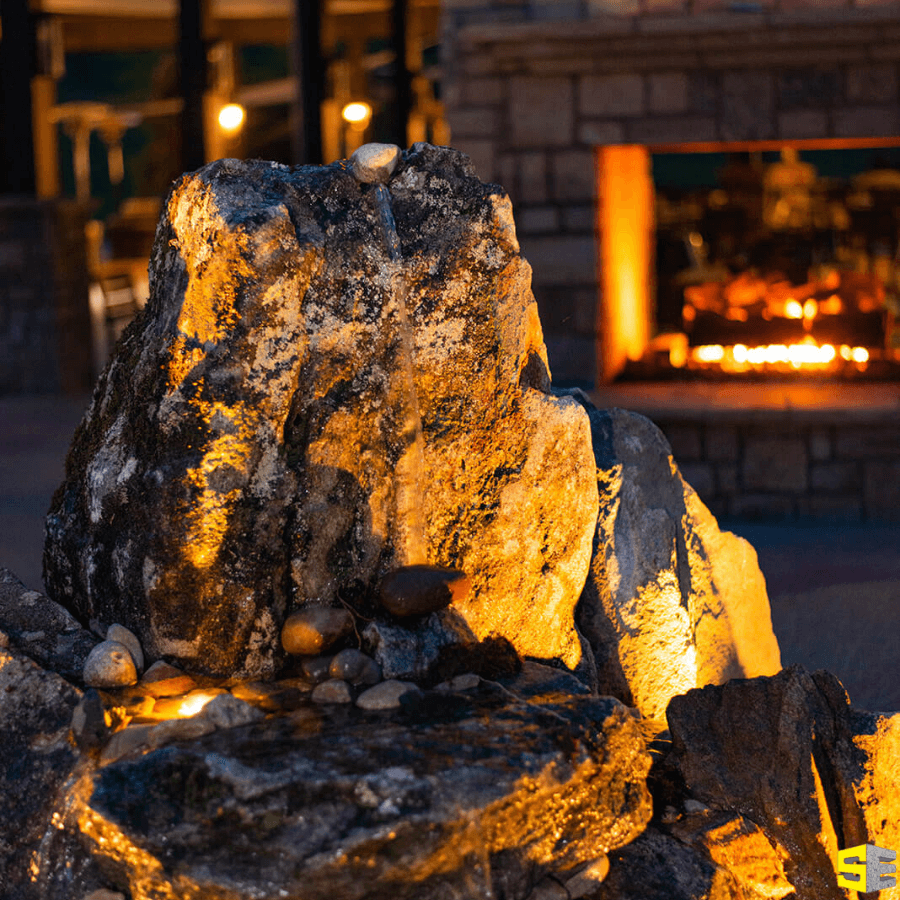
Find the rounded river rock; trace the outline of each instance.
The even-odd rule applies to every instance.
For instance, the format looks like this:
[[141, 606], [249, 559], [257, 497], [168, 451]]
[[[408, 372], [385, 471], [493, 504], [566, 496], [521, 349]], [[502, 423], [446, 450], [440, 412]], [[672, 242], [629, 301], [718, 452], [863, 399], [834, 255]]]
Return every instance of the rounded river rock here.
[[318, 606], [304, 608], [291, 614], [287, 619], [282, 629], [281, 639], [285, 651], [294, 655], [316, 655], [329, 648], [352, 630], [353, 624], [352, 616], [346, 609]]
[[461, 601], [467, 597], [471, 588], [471, 578], [460, 570], [427, 565], [414, 565], [401, 568], [387, 574], [381, 581], [379, 595], [382, 606], [393, 615], [399, 617], [426, 615], [444, 608], [456, 601]]
[[369, 656], [356, 649], [348, 648], [337, 653], [332, 660], [329, 667], [329, 673], [332, 678], [341, 679], [356, 685], [364, 684], [371, 685], [378, 683], [381, 679], [382, 675], [380, 666]]
[[350, 167], [354, 176], [362, 183], [384, 183], [388, 181], [395, 170], [399, 161], [401, 152], [397, 145], [380, 143], [369, 143], [361, 146], [350, 157]]
[[85, 663], [83, 675], [84, 682], [88, 687], [101, 688], [111, 688], [129, 686], [137, 683], [137, 670], [130, 651], [125, 645], [115, 641], [103, 641], [93, 648]]

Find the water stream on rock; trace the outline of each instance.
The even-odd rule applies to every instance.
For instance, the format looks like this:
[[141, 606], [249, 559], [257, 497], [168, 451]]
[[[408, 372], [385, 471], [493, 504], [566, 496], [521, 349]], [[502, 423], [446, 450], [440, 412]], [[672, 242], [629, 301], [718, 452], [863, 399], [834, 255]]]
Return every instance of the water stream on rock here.
[[399, 337], [398, 354], [401, 378], [398, 386], [402, 408], [401, 436], [405, 443], [405, 449], [397, 462], [395, 470], [395, 548], [396, 560], [399, 565], [425, 564], [428, 560], [425, 531], [424, 492], [425, 470], [425, 445], [415, 380], [414, 365], [415, 344], [407, 308], [409, 280], [403, 266], [398, 235], [391, 205], [390, 193], [385, 185], [379, 184], [373, 188], [384, 240], [392, 269], [390, 276], [391, 294], [396, 304]]

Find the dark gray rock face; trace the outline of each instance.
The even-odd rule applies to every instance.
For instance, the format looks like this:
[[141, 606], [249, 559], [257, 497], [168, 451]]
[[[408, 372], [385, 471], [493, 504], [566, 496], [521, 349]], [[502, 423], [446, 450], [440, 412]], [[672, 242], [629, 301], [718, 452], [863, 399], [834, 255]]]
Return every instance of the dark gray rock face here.
[[445, 652], [459, 653], [461, 649], [476, 646], [477, 641], [456, 610], [448, 609], [433, 613], [422, 621], [405, 625], [376, 621], [371, 622], [362, 632], [363, 645], [380, 666], [385, 677], [423, 681], [427, 680]]
[[399, 158], [386, 183], [360, 183], [345, 163], [294, 169], [259, 161], [220, 160], [176, 182], [159, 225], [150, 265], [151, 295], [146, 310], [123, 339], [102, 378], [68, 456], [65, 481], [54, 498], [46, 528], [45, 579], [50, 596], [87, 621], [124, 625], [137, 634], [150, 662], [163, 657], [191, 671], [216, 675], [271, 676], [281, 663], [280, 630], [288, 612], [313, 604], [366, 603], [382, 574], [401, 566], [425, 563], [471, 573], [473, 590], [453, 604], [478, 639], [501, 633], [524, 655], [562, 659], [573, 668], [581, 654], [572, 616], [587, 573], [597, 508], [596, 482], [586, 414], [572, 399], [551, 397], [544, 345], [526, 263], [520, 256], [509, 200], [499, 187], [479, 182], [466, 156], [450, 149], [416, 145]]
[[716, 867], [707, 854], [654, 829], [648, 829], [633, 842], [610, 855], [610, 873], [598, 890], [592, 896], [592, 900], [685, 900], [737, 900], [741, 897], [728, 873]]
[[761, 829], [748, 819], [735, 813], [704, 809], [694, 809], [668, 827], [668, 833], [699, 856], [712, 862], [716, 869], [710, 884], [722, 888], [728, 897], [739, 897], [743, 900], [774, 900], [795, 895], [795, 889], [785, 876], [783, 856]]
[[12, 572], [0, 566], [0, 630], [12, 645], [45, 668], [57, 673], [70, 681], [80, 683], [85, 662], [94, 646], [100, 643], [100, 638], [80, 626], [71, 613], [58, 604], [37, 592], [28, 590]]
[[784, 859], [784, 872], [800, 900], [845, 897], [835, 875], [837, 849], [875, 841], [884, 824], [871, 822], [867, 828], [866, 806], [873, 799], [865, 783], [882, 776], [886, 759], [873, 768], [877, 755], [858, 741], [875, 730], [872, 715], [853, 711], [839, 681], [825, 671], [810, 675], [797, 666], [775, 675], [694, 690], [672, 700], [667, 714], [673, 741], [672, 764], [680, 771], [690, 795], [713, 809], [731, 811], [757, 825]]
[[71, 718], [81, 692], [56, 674], [47, 672], [15, 648], [0, 649], [0, 801], [0, 897], [43, 900], [42, 885], [38, 875], [46, 854], [53, 853], [54, 817], [64, 814], [64, 788], [79, 766], [80, 754], [68, 741]]
[[618, 409], [597, 410], [580, 390], [571, 393], [588, 411], [599, 486], [600, 506], [589, 575], [577, 611], [577, 627], [590, 643], [596, 663], [600, 692], [615, 695], [650, 718], [661, 719], [672, 696], [706, 684], [720, 684], [730, 678], [774, 674], [781, 668], [779, 648], [772, 627], [768, 598], [754, 549], [747, 541], [719, 529], [716, 520], [681, 476], [662, 432], [644, 416]]
[[545, 874], [586, 862], [637, 837], [650, 817], [650, 800], [644, 783], [649, 762], [637, 723], [623, 706], [612, 699], [578, 698], [547, 704], [511, 703], [506, 693], [483, 687], [475, 698], [430, 693], [415, 706], [392, 713], [367, 713], [351, 708], [304, 709], [295, 714], [110, 763], [96, 774], [82, 817], [91, 848], [117, 886], [137, 898], [303, 898], [307, 900], [427, 900], [431, 898], [500, 896], [522, 900]]

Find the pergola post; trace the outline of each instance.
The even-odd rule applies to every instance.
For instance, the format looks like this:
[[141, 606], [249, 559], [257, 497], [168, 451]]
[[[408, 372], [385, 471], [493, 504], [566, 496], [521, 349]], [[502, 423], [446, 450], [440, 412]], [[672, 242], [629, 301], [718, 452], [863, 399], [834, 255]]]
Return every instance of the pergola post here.
[[393, 0], [391, 10], [392, 39], [395, 52], [395, 120], [394, 127], [396, 143], [402, 147], [407, 147], [407, 131], [413, 104], [412, 73], [409, 67], [408, 54], [409, 0]]
[[297, 164], [322, 164], [322, 129], [321, 110], [325, 92], [325, 70], [322, 57], [321, 44], [322, 15], [321, 0], [293, 0], [292, 33], [292, 59], [294, 75], [297, 83], [293, 113], [292, 147], [294, 160]]
[[207, 160], [205, 134], [206, 107], [204, 101], [207, 85], [207, 55], [204, 37], [204, 15], [207, 0], [180, 0], [179, 11], [179, 52], [181, 93], [184, 101], [181, 124], [181, 167], [183, 171], [193, 171], [203, 166]]
[[628, 361], [640, 359], [651, 336], [652, 305], [650, 275], [654, 251], [655, 217], [655, 197], [649, 148], [642, 145], [602, 146], [596, 150], [597, 197], [598, 209], [597, 220], [600, 234], [599, 281], [601, 290], [597, 324], [599, 334], [597, 383], [610, 382], [621, 372]]
[[2, 39], [0, 43], [0, 108], [2, 112], [0, 119], [0, 157], [3, 161], [0, 171], [0, 194], [35, 196], [36, 186], [32, 109], [32, 79], [36, 73], [35, 28], [27, 0], [2, 0]]

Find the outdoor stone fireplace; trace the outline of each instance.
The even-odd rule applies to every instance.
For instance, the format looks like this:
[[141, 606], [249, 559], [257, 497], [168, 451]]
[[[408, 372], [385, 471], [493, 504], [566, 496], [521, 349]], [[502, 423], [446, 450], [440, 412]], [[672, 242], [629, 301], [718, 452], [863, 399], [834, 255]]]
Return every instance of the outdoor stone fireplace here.
[[[534, 268], [534, 283], [555, 378], [578, 381], [610, 379], [650, 340], [648, 261], [652, 255], [653, 187], [647, 162], [650, 152], [723, 148], [885, 146], [898, 142], [898, 63], [900, 59], [900, 3], [839, 0], [800, 3], [778, 0], [757, 3], [675, 2], [485, 2], [450, 0], [445, 4], [444, 33], [446, 101], [453, 143], [471, 155], [481, 176], [501, 182], [512, 196], [523, 253]], [[616, 291], [628, 295], [626, 304], [614, 303]], [[629, 188], [623, 188], [622, 173], [630, 175]]]

